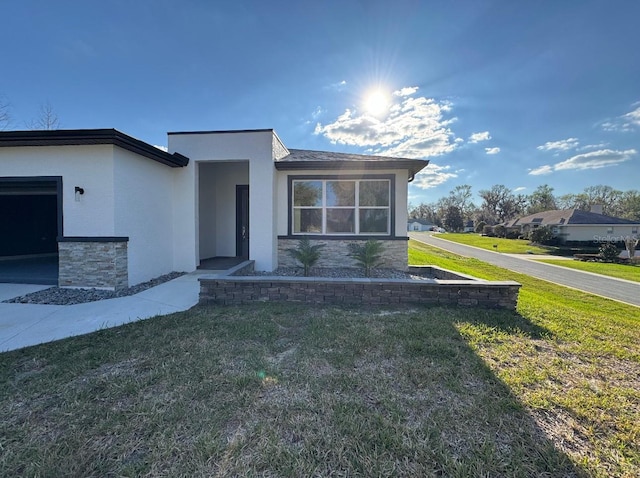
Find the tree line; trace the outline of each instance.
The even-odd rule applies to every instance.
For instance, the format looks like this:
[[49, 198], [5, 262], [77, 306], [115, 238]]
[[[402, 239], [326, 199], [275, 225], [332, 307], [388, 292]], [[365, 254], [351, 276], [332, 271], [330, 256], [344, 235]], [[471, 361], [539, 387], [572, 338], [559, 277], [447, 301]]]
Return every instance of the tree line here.
[[473, 194], [471, 185], [458, 185], [446, 196], [433, 203], [422, 203], [417, 206], [409, 205], [409, 219], [423, 219], [451, 231], [461, 231], [468, 224], [473, 223], [474, 229], [478, 224], [497, 225], [527, 215], [550, 210], [563, 209], [577, 209], [589, 211], [595, 205], [602, 206], [602, 213], [609, 216], [640, 221], [640, 191], [636, 190], [620, 191], [606, 185], [589, 186], [580, 193], [555, 196], [553, 188], [545, 184], [540, 186], [529, 195], [520, 194], [503, 185], [495, 185], [490, 188], [477, 191], [482, 202], [477, 206], [472, 200]]

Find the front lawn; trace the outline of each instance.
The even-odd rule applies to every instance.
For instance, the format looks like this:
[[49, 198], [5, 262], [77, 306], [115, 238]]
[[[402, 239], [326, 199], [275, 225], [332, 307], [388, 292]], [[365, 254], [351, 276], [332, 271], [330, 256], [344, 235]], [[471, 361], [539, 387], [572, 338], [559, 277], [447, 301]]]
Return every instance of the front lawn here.
[[558, 248], [549, 246], [544, 247], [532, 245], [527, 240], [515, 239], [509, 239], [484, 236], [473, 233], [447, 233], [434, 236], [439, 238], [484, 249], [497, 251], [502, 253], [525, 254], [552, 254], [557, 252]]
[[532, 279], [411, 241], [412, 263], [439, 265], [492, 279], [511, 278], [523, 283], [517, 312], [452, 308], [343, 308], [282, 304], [260, 304], [238, 307], [196, 307], [189, 311], [0, 355], [0, 476], [454, 476], [640, 476], [640, 322], [636, 308]]
[[588, 262], [572, 260], [548, 260], [544, 259], [539, 261], [546, 263], [575, 269], [604, 275], [636, 282], [640, 282], [640, 265], [622, 264], [595, 262]]

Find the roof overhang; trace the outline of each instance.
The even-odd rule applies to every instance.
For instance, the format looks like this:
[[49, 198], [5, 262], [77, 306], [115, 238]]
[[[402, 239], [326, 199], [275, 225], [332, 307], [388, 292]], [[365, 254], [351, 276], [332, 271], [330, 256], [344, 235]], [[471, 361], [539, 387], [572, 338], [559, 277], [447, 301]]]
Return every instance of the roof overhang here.
[[282, 171], [297, 171], [320, 170], [363, 170], [367, 171], [374, 170], [380, 170], [399, 169], [408, 170], [410, 177], [414, 176], [428, 164], [429, 160], [418, 160], [406, 159], [404, 160], [382, 160], [368, 161], [364, 160], [360, 161], [347, 160], [319, 161], [275, 161], [275, 169]]
[[47, 130], [25, 131], [12, 131], [0, 132], [0, 147], [42, 146], [91, 145], [113, 145], [145, 157], [171, 167], [185, 167], [189, 162], [189, 158], [178, 153], [171, 154], [149, 144], [134, 138], [114, 129], [84, 129], [82, 130]]

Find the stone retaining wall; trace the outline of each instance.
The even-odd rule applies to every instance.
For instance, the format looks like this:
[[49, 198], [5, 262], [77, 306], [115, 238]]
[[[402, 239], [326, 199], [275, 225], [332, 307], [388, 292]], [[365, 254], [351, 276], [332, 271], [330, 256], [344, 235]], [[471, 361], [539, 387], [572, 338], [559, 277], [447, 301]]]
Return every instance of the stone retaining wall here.
[[[403, 304], [417, 304], [508, 309], [515, 310], [520, 284], [511, 281], [493, 282], [474, 280], [460, 277], [456, 280], [436, 279], [413, 280], [393, 279], [341, 279], [305, 277], [249, 276], [218, 275], [220, 276], [203, 276], [200, 280], [200, 304], [217, 304], [224, 305], [241, 304], [259, 301], [281, 301], [326, 304], [398, 305]], [[437, 268], [429, 268], [431, 273], [437, 276]], [[453, 276], [457, 274], [446, 271]]]
[[124, 289], [128, 287], [128, 257], [127, 252], [128, 238], [104, 238], [100, 237], [78, 238], [60, 238], [58, 243], [59, 257], [59, 274], [58, 283], [59, 287], [73, 287], [96, 288], [112, 290]]
[[[350, 257], [349, 244], [355, 243], [363, 244], [367, 239], [310, 239], [311, 245], [321, 244], [324, 246], [321, 250], [321, 255], [319, 260], [314, 266], [325, 268], [350, 267], [359, 267], [358, 263]], [[398, 270], [405, 270], [408, 262], [408, 241], [405, 237], [395, 240], [390, 240], [378, 239], [385, 244], [382, 256], [382, 267], [390, 268]], [[278, 267], [297, 267], [301, 265], [293, 258], [289, 252], [290, 249], [296, 249], [299, 243], [299, 239], [282, 238], [278, 238]]]

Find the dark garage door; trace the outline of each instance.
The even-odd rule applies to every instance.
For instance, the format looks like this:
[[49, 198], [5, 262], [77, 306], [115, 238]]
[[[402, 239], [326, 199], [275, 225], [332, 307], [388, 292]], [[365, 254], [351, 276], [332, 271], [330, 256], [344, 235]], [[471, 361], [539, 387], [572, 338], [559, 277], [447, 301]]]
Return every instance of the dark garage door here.
[[57, 238], [61, 232], [61, 178], [0, 178], [0, 281], [5, 282], [57, 283]]

